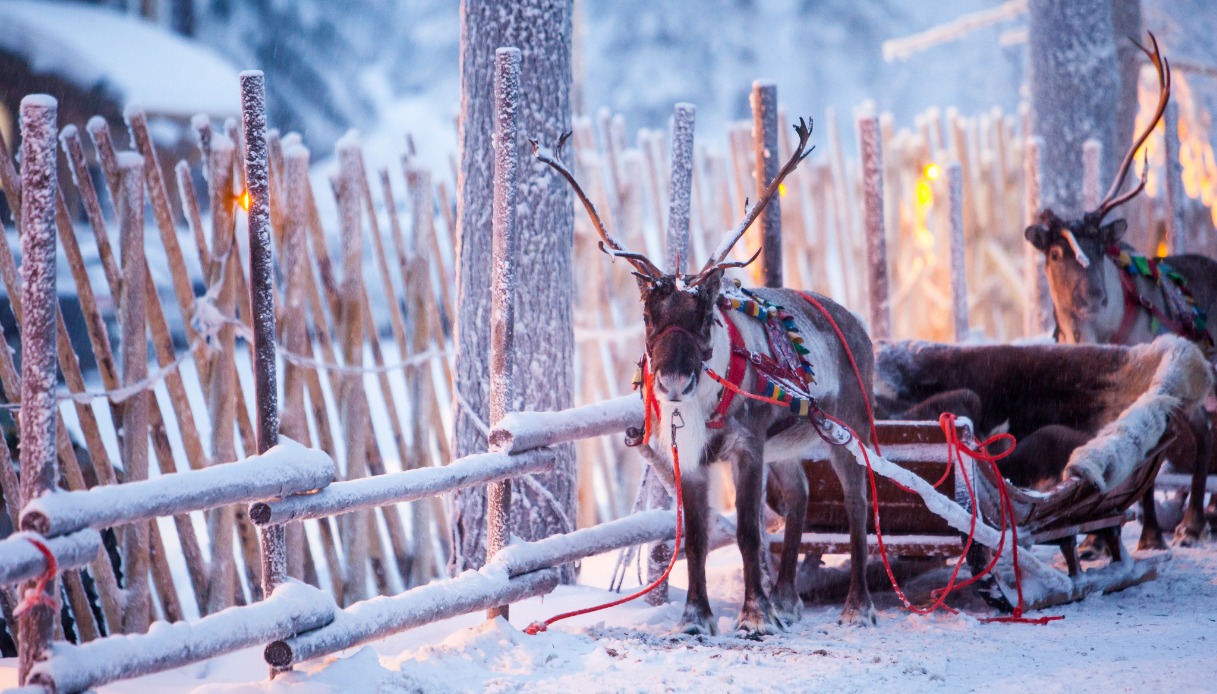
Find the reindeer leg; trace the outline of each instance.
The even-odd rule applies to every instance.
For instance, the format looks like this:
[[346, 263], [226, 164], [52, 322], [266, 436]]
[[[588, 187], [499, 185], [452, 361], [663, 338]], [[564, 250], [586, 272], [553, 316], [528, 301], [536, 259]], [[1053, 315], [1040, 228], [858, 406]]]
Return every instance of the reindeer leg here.
[[866, 569], [868, 558], [867, 535], [867, 491], [864, 475], [866, 470], [854, 462], [852, 453], [842, 447], [835, 447], [830, 454], [833, 467], [842, 485], [844, 492], [844, 502], [850, 534], [851, 556], [851, 585], [840, 620], [841, 624], [877, 625], [877, 615], [870, 596], [866, 576]]
[[782, 509], [785, 521], [783, 545], [776, 581], [771, 598], [778, 617], [790, 625], [801, 618], [802, 602], [795, 585], [795, 579], [798, 567], [798, 557], [808, 500], [808, 483], [798, 460], [771, 464], [769, 468], [770, 476], [769, 484], [778, 487], [782, 498]]
[[1207, 414], [1202, 408], [1188, 416], [1188, 423], [1195, 438], [1196, 445], [1195, 466], [1193, 472], [1192, 486], [1188, 501], [1188, 506], [1183, 519], [1176, 531], [1175, 542], [1180, 546], [1194, 546], [1207, 536], [1208, 527], [1205, 519], [1204, 506], [1209, 458], [1213, 437]]
[[1146, 492], [1142, 500], [1142, 531], [1137, 545], [1137, 550], [1162, 550], [1167, 548], [1157, 516], [1154, 494], [1154, 489], [1152, 485]]
[[678, 631], [692, 635], [704, 634], [715, 635], [716, 625], [708, 599], [705, 568], [708, 544], [708, 527], [709, 513], [707, 468], [700, 465], [682, 474], [682, 486], [685, 520], [685, 535], [684, 542], [688, 571], [688, 590], [685, 608]]
[[783, 628], [770, 603], [764, 589], [761, 550], [762, 534], [761, 521], [765, 471], [760, 446], [753, 443], [756, 439], [741, 446], [733, 459], [737, 483], [736, 497], [737, 517], [737, 542], [743, 559], [744, 599], [736, 629], [750, 638], [775, 633]]

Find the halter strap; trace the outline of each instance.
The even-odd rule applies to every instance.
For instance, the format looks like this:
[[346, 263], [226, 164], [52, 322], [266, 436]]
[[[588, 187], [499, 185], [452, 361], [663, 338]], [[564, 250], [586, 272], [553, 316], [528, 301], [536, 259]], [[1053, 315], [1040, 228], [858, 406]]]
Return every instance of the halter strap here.
[[[718, 308], [728, 333], [730, 344], [730, 357], [726, 379], [730, 383], [738, 387], [742, 382], [748, 362], [747, 351], [741, 334], [725, 310], [721, 307]], [[735, 396], [735, 389], [724, 387], [717, 407], [706, 424], [707, 429], [721, 429], [725, 423], [725, 415], [732, 403]]]

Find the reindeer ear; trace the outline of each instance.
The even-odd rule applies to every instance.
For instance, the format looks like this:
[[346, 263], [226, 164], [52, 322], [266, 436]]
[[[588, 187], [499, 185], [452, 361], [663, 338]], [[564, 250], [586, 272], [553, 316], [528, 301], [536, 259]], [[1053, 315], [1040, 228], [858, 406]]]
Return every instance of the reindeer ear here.
[[634, 275], [641, 294], [644, 301], [652, 286], [651, 281], [646, 277], [640, 273], [634, 271], [633, 275]]
[[1100, 239], [1103, 245], [1106, 246], [1118, 242], [1122, 237], [1127, 228], [1127, 221], [1124, 219], [1118, 219], [1100, 228]]
[[717, 298], [719, 293], [724, 272], [723, 268], [717, 268], [710, 272], [706, 277], [697, 287], [697, 293], [712, 304]]
[[1033, 224], [1025, 229], [1024, 235], [1027, 241], [1031, 243], [1036, 249], [1046, 253], [1050, 245], [1051, 233], [1048, 228], [1040, 224]]

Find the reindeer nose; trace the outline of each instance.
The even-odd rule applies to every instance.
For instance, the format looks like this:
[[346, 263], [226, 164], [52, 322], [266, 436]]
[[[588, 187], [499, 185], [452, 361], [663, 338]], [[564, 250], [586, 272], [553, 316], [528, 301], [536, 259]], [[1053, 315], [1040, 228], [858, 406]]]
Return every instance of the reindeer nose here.
[[697, 374], [679, 374], [665, 373], [656, 373], [656, 383], [662, 395], [671, 402], [679, 402], [682, 396], [692, 393], [697, 384]]

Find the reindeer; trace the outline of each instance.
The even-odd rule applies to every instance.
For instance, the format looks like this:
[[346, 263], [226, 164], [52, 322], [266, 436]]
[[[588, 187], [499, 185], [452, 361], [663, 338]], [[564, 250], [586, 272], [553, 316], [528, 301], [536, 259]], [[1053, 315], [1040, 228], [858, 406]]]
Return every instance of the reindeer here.
[[[1157, 112], [1125, 155], [1110, 190], [1095, 210], [1084, 213], [1080, 219], [1063, 219], [1047, 208], [1041, 212], [1038, 221], [1025, 229], [1025, 238], [1045, 256], [1045, 267], [1057, 325], [1057, 340], [1064, 343], [1099, 343], [1131, 345], [1153, 340], [1158, 325], [1198, 342], [1211, 360], [1217, 324], [1205, 325], [1204, 316], [1217, 317], [1217, 260], [1194, 254], [1170, 256], [1155, 262], [1137, 258], [1132, 247], [1121, 240], [1128, 224], [1122, 218], [1104, 224], [1105, 219], [1113, 210], [1138, 195], [1145, 188], [1148, 165], [1143, 170], [1140, 183], [1128, 192], [1118, 195], [1138, 150], [1162, 118], [1171, 93], [1170, 63], [1161, 55], [1155, 36], [1149, 34], [1153, 51], [1137, 44], [1157, 70], [1160, 86]], [[1204, 533], [1203, 493], [1212, 435], [1207, 414], [1202, 410], [1186, 414], [1196, 440], [1195, 475], [1191, 502], [1177, 537], [1184, 544], [1192, 543]], [[1139, 547], [1166, 547], [1153, 515], [1152, 488], [1144, 501], [1146, 521]], [[1182, 277], [1182, 283], [1173, 282], [1172, 277]]]
[[[729, 373], [733, 359], [733, 330], [750, 356], [739, 369], [738, 391], [753, 392], [758, 381], [757, 361], [773, 356], [763, 323], [717, 306], [724, 287], [724, 271], [753, 262], [726, 262], [727, 255], [778, 190], [780, 183], [806, 155], [811, 129], [802, 119], [795, 127], [800, 143], [758, 201], [697, 274], [662, 271], [643, 254], [629, 251], [613, 238], [575, 177], [550, 153], [542, 152], [533, 140], [534, 155], [565, 178], [580, 199], [601, 239], [600, 249], [631, 264], [640, 290], [645, 331], [645, 358], [658, 407], [660, 450], [667, 450], [674, 435], [683, 464], [681, 481], [687, 525], [685, 544], [690, 586], [679, 630], [691, 635], [717, 633], [707, 593], [705, 568], [708, 539], [708, 466], [718, 461], [730, 461], [736, 479], [737, 541], [743, 560], [745, 594], [736, 629], [751, 637], [774, 633], [800, 617], [802, 603], [794, 584], [802, 528], [808, 499], [808, 483], [798, 463], [818, 444], [825, 420], [795, 416], [790, 410], [736, 395], [732, 388], [721, 386], [713, 375]], [[844, 308], [823, 296], [814, 297], [842, 330], [844, 345], [832, 331], [829, 320], [798, 291], [787, 289], [755, 289], [752, 295], [783, 308], [793, 317], [816, 371], [810, 394], [826, 409], [864, 439], [874, 437], [867, 410], [867, 395], [872, 392], [873, 355], [871, 341], [859, 321]], [[865, 471], [844, 447], [834, 446], [829, 457], [844, 489], [851, 543], [852, 583], [841, 617], [842, 623], [874, 624], [876, 619], [865, 576], [867, 553]], [[785, 519], [785, 542], [772, 595], [766, 595], [762, 575], [762, 516], [767, 473]], [[651, 463], [670, 480], [670, 462], [664, 471], [660, 458], [643, 444]], [[849, 364], [847, 349], [857, 358], [858, 378]]]

